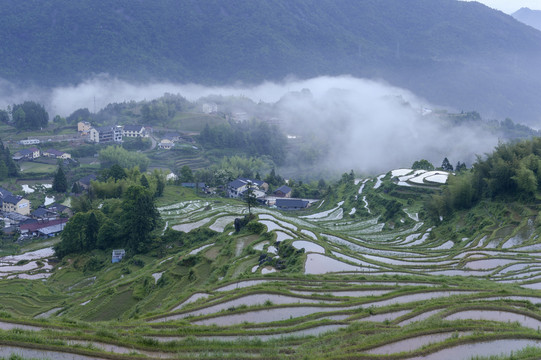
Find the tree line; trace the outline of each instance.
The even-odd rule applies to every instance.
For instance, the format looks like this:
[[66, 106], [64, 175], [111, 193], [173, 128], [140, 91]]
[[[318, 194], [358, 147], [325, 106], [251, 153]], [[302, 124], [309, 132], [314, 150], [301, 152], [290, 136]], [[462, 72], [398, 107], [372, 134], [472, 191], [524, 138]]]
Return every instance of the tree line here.
[[254, 155], [262, 156], [266, 155], [270, 156], [275, 163], [279, 165], [284, 163], [286, 156], [286, 150], [287, 140], [285, 136], [276, 126], [272, 126], [263, 121], [255, 120], [239, 122], [231, 121], [227, 123], [214, 126], [206, 125], [200, 135], [199, 140], [205, 146], [213, 148], [228, 149], [238, 149]]
[[[55, 246], [55, 253], [61, 258], [69, 254], [85, 252], [97, 249], [106, 249], [116, 247], [121, 247], [133, 253], [139, 253], [147, 251], [152, 247], [157, 237], [153, 233], [161, 219], [154, 202], [155, 198], [162, 195], [165, 183], [160, 174], [156, 172], [151, 175], [141, 174], [137, 169], [127, 170], [115, 165], [101, 173], [98, 180], [91, 183], [91, 187], [88, 194], [82, 195], [73, 199], [72, 207], [76, 212], [66, 225], [61, 236], [61, 242]], [[102, 205], [98, 208], [92, 205], [92, 200], [99, 199]]]
[[469, 209], [481, 200], [486, 199], [500, 199], [504, 200], [511, 199], [526, 202], [532, 202], [541, 189], [541, 138], [537, 138], [506, 144], [500, 143], [494, 151], [483, 158], [479, 155], [471, 170], [458, 173], [454, 176], [449, 176], [448, 182], [441, 194], [431, 196], [425, 205], [428, 214], [436, 218], [450, 214], [453, 210]]

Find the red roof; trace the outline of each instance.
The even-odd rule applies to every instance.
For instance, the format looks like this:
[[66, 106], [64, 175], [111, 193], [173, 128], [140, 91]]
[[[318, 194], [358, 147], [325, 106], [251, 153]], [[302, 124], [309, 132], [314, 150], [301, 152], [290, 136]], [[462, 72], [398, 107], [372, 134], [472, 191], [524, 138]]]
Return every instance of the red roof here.
[[24, 224], [20, 226], [20, 230], [27, 230], [31, 232], [34, 232], [46, 227], [52, 226], [60, 224], [67, 223], [69, 219], [67, 218], [59, 218], [61, 219], [57, 219], [48, 221], [33, 223], [28, 224]]

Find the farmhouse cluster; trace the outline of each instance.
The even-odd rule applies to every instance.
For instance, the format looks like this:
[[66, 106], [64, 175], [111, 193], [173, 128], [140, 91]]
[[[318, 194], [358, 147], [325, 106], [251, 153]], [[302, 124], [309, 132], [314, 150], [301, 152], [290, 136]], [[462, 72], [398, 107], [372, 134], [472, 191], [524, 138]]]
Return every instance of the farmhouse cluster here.
[[292, 198], [292, 189], [284, 184], [270, 194], [266, 194], [270, 187], [265, 181], [254, 179], [238, 178], [227, 185], [227, 196], [231, 198], [244, 198], [249, 194], [257, 199], [259, 203], [264, 205], [273, 206], [281, 210], [298, 210], [307, 208], [310, 204], [310, 200]]
[[19, 195], [15, 195], [6, 189], [0, 188], [0, 202], [1, 206], [0, 217], [5, 226], [2, 230], [4, 234], [11, 235], [20, 232], [19, 240], [34, 237], [47, 237], [54, 236], [62, 231], [69, 218], [72, 214], [71, 209], [66, 206], [60, 204], [54, 203], [46, 207], [41, 206], [32, 211], [30, 201]]

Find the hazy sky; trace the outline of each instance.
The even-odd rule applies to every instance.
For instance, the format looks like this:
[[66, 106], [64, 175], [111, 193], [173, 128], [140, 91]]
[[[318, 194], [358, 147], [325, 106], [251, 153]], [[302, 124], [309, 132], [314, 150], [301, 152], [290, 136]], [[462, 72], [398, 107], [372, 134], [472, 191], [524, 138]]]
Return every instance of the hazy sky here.
[[[523, 7], [527, 7], [533, 10], [541, 10], [541, 0], [477, 0], [477, 1], [495, 9], [502, 11], [506, 13], [511, 14], [516, 11]], [[473, 1], [471, 0], [464, 0], [467, 1]]]

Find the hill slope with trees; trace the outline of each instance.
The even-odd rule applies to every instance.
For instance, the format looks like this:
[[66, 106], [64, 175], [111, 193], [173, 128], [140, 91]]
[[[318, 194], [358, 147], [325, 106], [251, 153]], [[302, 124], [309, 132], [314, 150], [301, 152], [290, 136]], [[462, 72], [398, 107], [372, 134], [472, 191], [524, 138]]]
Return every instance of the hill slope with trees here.
[[9, 1], [0, 11], [1, 26], [0, 33], [5, 45], [0, 50], [0, 77], [16, 82], [54, 85], [78, 82], [93, 75], [105, 73], [132, 81], [162, 80], [211, 84], [241, 81], [252, 83], [267, 80], [280, 80], [289, 75], [305, 78], [322, 75], [350, 74], [355, 76], [382, 79], [395, 85], [407, 88], [435, 103], [468, 110], [475, 109], [486, 115], [509, 116], [521, 122], [538, 120], [541, 106], [537, 100], [541, 95], [540, 74], [536, 71], [541, 55], [541, 33], [504, 14], [477, 3], [450, 0], [382, 1], [316, 1], [312, 0], [260, 2], [246, 1], [224, 2], [213, 0], [182, 2], [162, 0], [152, 2], [119, 0], [113, 3], [104, 0], [72, 2], [62, 0], [53, 2], [31, 2]]

